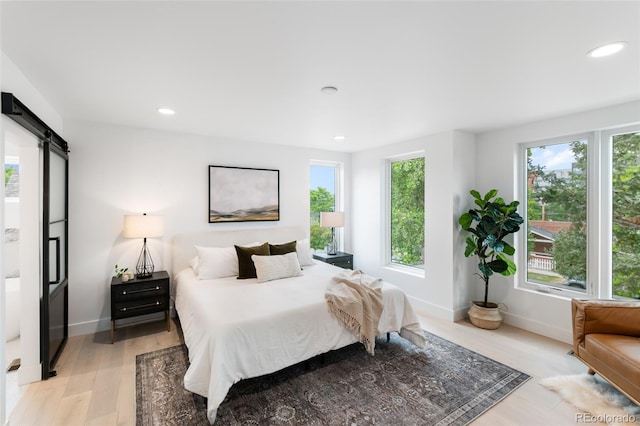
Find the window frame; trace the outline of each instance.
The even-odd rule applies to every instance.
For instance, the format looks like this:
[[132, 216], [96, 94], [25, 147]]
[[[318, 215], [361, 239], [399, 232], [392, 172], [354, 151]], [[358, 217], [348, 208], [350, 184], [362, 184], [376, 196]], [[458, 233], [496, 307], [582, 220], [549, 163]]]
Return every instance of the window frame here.
[[[392, 253], [391, 222], [392, 217], [391, 210], [392, 165], [394, 162], [410, 160], [420, 158], [424, 158], [426, 167], [426, 154], [424, 150], [419, 150], [388, 157], [384, 159], [385, 194], [384, 197], [384, 219], [382, 223], [383, 229], [382, 233], [384, 239], [382, 258], [384, 267], [408, 274], [424, 278], [426, 259], [423, 258], [423, 263], [421, 267], [415, 266], [411, 266], [393, 262], [391, 254]], [[425, 182], [424, 187], [426, 193], [426, 170], [425, 173]], [[426, 253], [424, 246], [423, 253]], [[426, 216], [426, 208], [425, 210], [425, 218]], [[423, 233], [425, 231], [423, 226]], [[422, 207], [425, 208], [426, 204]]]
[[612, 163], [613, 136], [628, 133], [640, 133], [640, 123], [605, 129], [522, 143], [518, 145], [517, 162], [517, 180], [516, 197], [524, 207], [521, 213], [528, 225], [527, 208], [528, 195], [527, 188], [527, 148], [566, 143], [576, 140], [587, 140], [587, 250], [586, 254], [587, 264], [586, 288], [583, 292], [527, 281], [527, 258], [528, 226], [515, 235], [517, 251], [518, 251], [516, 260], [518, 269], [515, 279], [515, 288], [540, 294], [564, 299], [579, 298], [613, 298], [612, 290], [612, 201]]
[[601, 200], [601, 211], [605, 219], [601, 225], [600, 232], [601, 239], [597, 245], [601, 253], [600, 257], [601, 263], [599, 278], [601, 284], [596, 296], [599, 298], [610, 298], [624, 300], [630, 300], [628, 299], [613, 295], [613, 247], [612, 243], [613, 235], [613, 137], [619, 135], [630, 133], [640, 133], [640, 123], [614, 128], [598, 131], [601, 142], [602, 174], [600, 172], [600, 179], [601, 185], [606, 186], [607, 191], [602, 191]]
[[528, 240], [528, 181], [527, 150], [531, 148], [569, 143], [576, 140], [585, 140], [587, 144], [587, 229], [590, 230], [592, 226], [592, 220], [594, 216], [591, 211], [590, 204], [592, 204], [590, 196], [591, 192], [592, 179], [590, 173], [593, 158], [592, 151], [595, 145], [593, 132], [588, 132], [532, 141], [520, 144], [518, 148], [518, 157], [517, 178], [519, 183], [516, 193], [516, 197], [522, 207], [520, 213], [525, 221], [521, 231], [515, 234], [515, 242], [517, 250], [516, 259], [517, 270], [515, 280], [515, 288], [547, 295], [565, 298], [578, 298], [591, 297], [590, 292], [591, 286], [590, 275], [591, 256], [589, 250], [591, 245], [589, 230], [587, 234], [587, 267], [586, 288], [584, 292], [572, 290], [568, 287], [564, 288], [528, 281], [527, 277], [528, 267], [528, 252], [527, 248]]

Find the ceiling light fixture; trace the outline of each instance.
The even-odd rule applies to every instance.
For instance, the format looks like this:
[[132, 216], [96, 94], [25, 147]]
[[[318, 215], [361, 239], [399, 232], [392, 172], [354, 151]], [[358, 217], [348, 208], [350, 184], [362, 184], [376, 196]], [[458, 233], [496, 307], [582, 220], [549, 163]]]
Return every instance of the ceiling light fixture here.
[[175, 113], [176, 112], [172, 109], [164, 107], [159, 107], [161, 108], [157, 108], [157, 112], [164, 115], [174, 115]]
[[588, 56], [595, 58], [603, 57], [611, 55], [616, 53], [622, 50], [625, 46], [627, 42], [621, 41], [610, 43], [595, 48], [588, 52]]
[[339, 141], [345, 140], [347, 138], [343, 135], [337, 135], [333, 137], [334, 140]]
[[321, 88], [321, 93], [325, 95], [332, 95], [336, 94], [338, 90], [336, 87], [330, 86], [326, 86]]

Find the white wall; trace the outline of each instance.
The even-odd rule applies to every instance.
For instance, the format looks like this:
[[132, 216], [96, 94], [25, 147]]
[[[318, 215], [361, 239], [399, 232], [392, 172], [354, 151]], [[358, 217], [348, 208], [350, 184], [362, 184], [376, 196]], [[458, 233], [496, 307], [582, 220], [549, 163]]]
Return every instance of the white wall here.
[[[451, 159], [452, 163], [451, 167], [450, 186], [452, 201], [452, 230], [453, 234], [452, 255], [452, 275], [453, 287], [452, 304], [454, 311], [454, 320], [459, 320], [465, 317], [471, 301], [476, 300], [483, 295], [481, 282], [474, 274], [476, 270], [476, 259], [467, 259], [464, 255], [466, 235], [460, 232], [458, 221], [460, 215], [474, 206], [471, 195], [469, 193], [470, 189], [475, 189], [476, 183], [475, 179], [477, 170], [481, 169], [481, 166], [476, 164], [476, 148], [475, 135], [458, 131], [453, 131], [453, 150]], [[432, 179], [437, 187], [438, 175], [431, 175]], [[434, 163], [438, 164], [438, 159], [434, 156]], [[443, 199], [447, 194], [442, 194]], [[432, 224], [438, 223], [432, 220]]]
[[[352, 157], [352, 169], [353, 249], [355, 266], [370, 274], [379, 276], [401, 287], [413, 301], [416, 308], [437, 316], [453, 320], [459, 319], [468, 301], [471, 283], [470, 274], [466, 273], [469, 262], [458, 254], [462, 249], [464, 241], [459, 238], [457, 228], [457, 217], [470, 206], [466, 194], [473, 183], [475, 166], [475, 139], [473, 135], [458, 131], [450, 131], [356, 153]], [[385, 161], [389, 158], [421, 150], [425, 152], [425, 262], [424, 275], [411, 274], [387, 267], [384, 263], [384, 213]]]
[[[143, 242], [138, 240], [127, 240], [122, 237], [123, 215], [147, 212], [165, 216], [165, 236], [161, 239], [149, 239], [148, 244], [157, 270], [171, 269], [170, 244], [172, 236], [178, 233], [235, 228], [293, 226], [309, 227], [309, 168], [311, 160], [344, 162], [346, 216], [350, 211], [350, 154], [230, 140], [201, 136], [67, 120], [64, 137], [70, 145], [69, 285], [70, 305], [69, 319], [71, 336], [108, 329], [110, 316], [109, 282], [115, 265], [134, 267]], [[208, 224], [208, 169], [208, 165], [220, 165], [280, 169], [280, 221], [260, 223]], [[345, 227], [345, 249], [351, 249], [351, 235]]]
[[[495, 187], [506, 200], [515, 199], [515, 191], [517, 183], [515, 164], [519, 143], [540, 140], [624, 125], [640, 121], [640, 102], [633, 102], [610, 107], [494, 131], [477, 135], [477, 187], [482, 192]], [[570, 300], [562, 297], [544, 295], [534, 292], [514, 288], [514, 277], [505, 277], [499, 276], [492, 279], [491, 289], [494, 300], [504, 302], [509, 308], [504, 322], [566, 342], [571, 342], [571, 329]]]
[[22, 73], [9, 57], [0, 51], [0, 58], [1, 76], [0, 85], [1, 91], [12, 93], [16, 97], [24, 104], [52, 129], [64, 138], [63, 131], [63, 121], [62, 116], [58, 113], [54, 107], [26, 77]]

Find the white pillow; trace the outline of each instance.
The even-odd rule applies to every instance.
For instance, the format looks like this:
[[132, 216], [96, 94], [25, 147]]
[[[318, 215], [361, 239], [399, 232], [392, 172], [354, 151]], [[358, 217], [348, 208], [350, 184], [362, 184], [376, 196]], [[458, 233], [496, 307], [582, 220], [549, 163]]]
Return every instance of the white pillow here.
[[196, 246], [196, 250], [198, 255], [198, 263], [197, 267], [194, 271], [200, 280], [226, 277], [233, 276], [237, 276], [239, 272], [237, 256], [234, 246], [220, 248], [218, 247], [204, 247]]
[[309, 239], [304, 239], [296, 241], [296, 250], [300, 266], [314, 265], [315, 264], [310, 248], [310, 244]]
[[189, 262], [189, 266], [193, 269], [195, 276], [198, 276], [198, 272], [199, 260], [198, 256], [194, 256]]
[[292, 252], [282, 255], [274, 255], [270, 256], [252, 255], [251, 258], [254, 263], [258, 282], [264, 282], [289, 277], [293, 277], [302, 275], [300, 265], [298, 261], [298, 257], [296, 253]]

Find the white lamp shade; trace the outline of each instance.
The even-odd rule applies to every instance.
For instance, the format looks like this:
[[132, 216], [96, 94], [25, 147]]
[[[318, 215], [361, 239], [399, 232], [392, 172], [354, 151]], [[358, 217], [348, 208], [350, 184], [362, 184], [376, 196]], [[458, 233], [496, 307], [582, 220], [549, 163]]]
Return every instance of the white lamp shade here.
[[162, 216], [138, 215], [125, 215], [124, 220], [124, 225], [123, 236], [126, 238], [144, 238], [161, 237], [164, 232], [164, 222]]
[[321, 212], [320, 223], [322, 227], [331, 227], [335, 228], [344, 226], [344, 212]]

